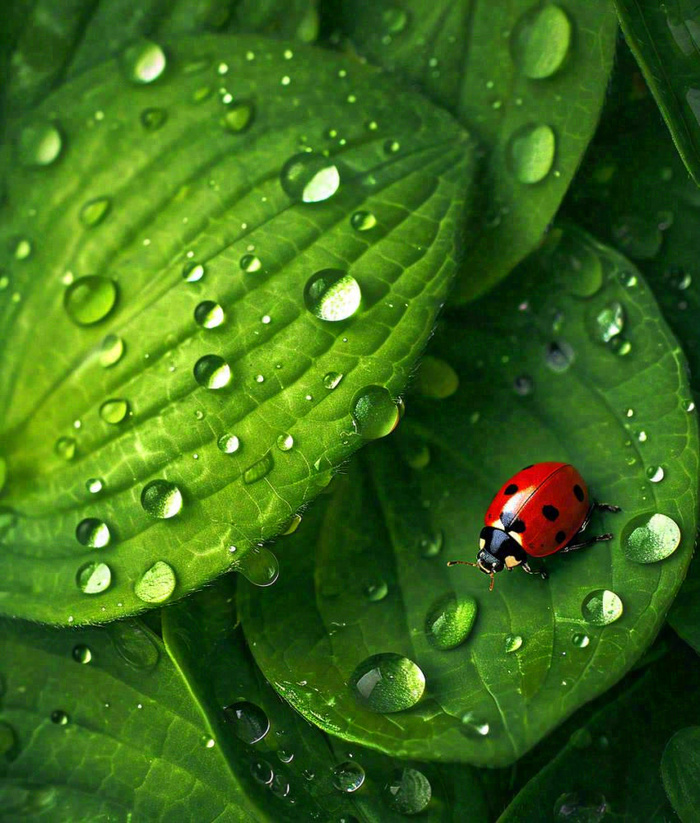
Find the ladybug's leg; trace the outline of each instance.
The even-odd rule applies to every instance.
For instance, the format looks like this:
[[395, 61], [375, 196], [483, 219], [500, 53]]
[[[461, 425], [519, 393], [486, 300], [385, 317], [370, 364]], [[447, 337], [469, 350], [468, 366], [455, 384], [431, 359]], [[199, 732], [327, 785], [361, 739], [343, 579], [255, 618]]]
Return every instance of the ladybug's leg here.
[[608, 533], [601, 535], [592, 537], [582, 542], [568, 545], [564, 547], [560, 550], [560, 553], [566, 553], [584, 548], [596, 543], [611, 540], [614, 534]]
[[598, 510], [616, 513], [621, 511], [621, 508], [618, 506], [604, 503], [594, 502], [593, 507]]
[[540, 575], [543, 580], [549, 578], [548, 572], [543, 568], [536, 570], [532, 569], [527, 562], [522, 562], [521, 567], [526, 574], [531, 574]]

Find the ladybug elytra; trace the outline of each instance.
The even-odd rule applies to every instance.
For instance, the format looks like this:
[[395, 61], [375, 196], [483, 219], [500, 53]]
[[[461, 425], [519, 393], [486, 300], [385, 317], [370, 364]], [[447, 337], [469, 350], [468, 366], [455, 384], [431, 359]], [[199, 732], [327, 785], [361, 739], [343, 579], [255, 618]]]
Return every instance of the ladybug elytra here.
[[476, 564], [465, 561], [449, 561], [448, 565], [464, 564], [474, 566], [491, 576], [490, 590], [493, 589], [495, 573], [520, 566], [527, 574], [539, 574], [544, 580], [549, 576], [544, 568], [533, 570], [527, 561], [532, 557], [543, 557], [558, 552], [564, 553], [580, 549], [595, 543], [612, 539], [613, 535], [609, 533], [580, 540], [594, 510], [619, 512], [621, 507], [591, 501], [586, 484], [578, 470], [570, 464], [555, 462], [542, 462], [525, 467], [506, 482], [488, 507], [485, 517], [485, 526], [481, 531]]

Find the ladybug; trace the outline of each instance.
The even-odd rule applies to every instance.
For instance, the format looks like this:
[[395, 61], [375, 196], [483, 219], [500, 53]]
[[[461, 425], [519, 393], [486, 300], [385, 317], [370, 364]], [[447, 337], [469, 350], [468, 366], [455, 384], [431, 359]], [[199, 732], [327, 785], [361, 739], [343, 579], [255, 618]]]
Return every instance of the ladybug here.
[[546, 569], [533, 570], [527, 561], [532, 557], [543, 557], [559, 552], [564, 553], [580, 549], [595, 543], [612, 539], [613, 535], [609, 533], [581, 540], [594, 510], [619, 512], [621, 507], [591, 501], [586, 484], [578, 470], [572, 465], [558, 462], [542, 462], [525, 467], [506, 482], [488, 507], [485, 517], [485, 526], [481, 531], [476, 564], [465, 561], [449, 561], [446, 565], [464, 564], [474, 566], [491, 576], [490, 590], [493, 590], [495, 573], [520, 566], [527, 574], [538, 574], [545, 580], [548, 576]]

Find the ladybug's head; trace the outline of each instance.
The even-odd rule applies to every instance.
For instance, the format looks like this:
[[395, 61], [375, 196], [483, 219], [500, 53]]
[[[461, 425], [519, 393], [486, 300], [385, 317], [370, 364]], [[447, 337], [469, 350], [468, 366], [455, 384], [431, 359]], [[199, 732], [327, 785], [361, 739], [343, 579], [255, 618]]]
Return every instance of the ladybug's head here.
[[[494, 575], [508, 566], [518, 564], [512, 562], [517, 559], [518, 553], [522, 554], [522, 549], [511, 536], [501, 529], [487, 526], [481, 530], [479, 542], [479, 550], [476, 557], [476, 564], [465, 561], [449, 561], [447, 565], [464, 564], [474, 566], [491, 577], [490, 590], [494, 587]], [[509, 557], [509, 563], [504, 559]]]

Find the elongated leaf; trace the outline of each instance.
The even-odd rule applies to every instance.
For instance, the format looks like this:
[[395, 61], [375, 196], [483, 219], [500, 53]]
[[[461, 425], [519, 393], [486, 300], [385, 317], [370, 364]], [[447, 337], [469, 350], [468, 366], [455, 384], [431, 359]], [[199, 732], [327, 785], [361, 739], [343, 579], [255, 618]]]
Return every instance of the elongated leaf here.
[[[400, 95], [378, 74], [334, 55], [253, 38], [202, 37], [129, 55], [126, 69], [110, 62], [66, 86], [16, 130], [15, 159], [44, 163], [36, 169], [13, 164], [0, 238], [3, 257], [0, 454], [7, 475], [1, 503], [0, 611], [58, 624], [108, 620], [190, 592], [232, 566], [270, 583], [274, 573], [246, 554], [250, 547], [286, 528], [294, 511], [330, 481], [331, 470], [364, 442], [353, 430], [352, 410], [385, 404], [384, 416], [397, 417], [393, 403], [429, 333], [454, 269], [455, 230], [469, 186], [469, 141], [448, 116], [413, 95]], [[347, 135], [341, 147], [324, 137], [330, 123]], [[394, 100], [392, 119], [374, 128], [389, 99]], [[151, 82], [129, 84], [122, 72]]]
[[[470, 310], [450, 316], [433, 343], [428, 369], [416, 383], [425, 398], [413, 400], [395, 438], [365, 452], [348, 482], [286, 542], [280, 581], [266, 593], [244, 589], [241, 595], [242, 621], [256, 660], [276, 689], [312, 722], [344, 738], [401, 756], [500, 765], [512, 762], [582, 704], [605, 691], [627, 671], [655, 637], [691, 558], [696, 525], [698, 446], [695, 417], [686, 411], [688, 390], [683, 358], [642, 278], [625, 258], [572, 230]], [[516, 572], [498, 577], [494, 594], [477, 570], [447, 569], [446, 558], [474, 559], [486, 508], [498, 488], [523, 465], [546, 460], [568, 461], [579, 467], [595, 498], [622, 506], [623, 514], [594, 515], [590, 533], [614, 532], [614, 540], [584, 551], [547, 558], [548, 582]], [[351, 686], [359, 678], [358, 694], [371, 694], [375, 682], [388, 683], [361, 704]]]
[[[241, 627], [237, 627], [233, 582], [230, 576], [163, 613], [164, 639], [204, 711], [231, 766], [267, 820], [276, 821], [355, 819], [359, 821], [397, 823], [404, 819], [396, 807], [402, 803], [414, 813], [423, 812], [435, 821], [488, 820], [480, 786], [473, 768], [404, 763], [327, 736], [309, 724], [281, 700], [261, 675], [244, 643]], [[397, 800], [386, 788], [408, 769], [407, 784], [418, 789], [399, 791]]]
[[[624, 694], [599, 711], [572, 736], [569, 744], [524, 787], [499, 819], [500, 823], [538, 823], [551, 814], [551, 819], [643, 821], [647, 823], [670, 823], [676, 818], [665, 796], [661, 778], [662, 755], [666, 762], [674, 734], [688, 724], [699, 722], [700, 712], [695, 701], [689, 701], [687, 696], [700, 686], [700, 668], [689, 652], [677, 648], [673, 654], [652, 668]], [[680, 816], [683, 821], [697, 818]], [[644, 735], [639, 736], [642, 722]]]
[[125, 621], [103, 628], [62, 631], [15, 621], [3, 621], [0, 631], [0, 805], [2, 820], [50, 820], [59, 823], [99, 820], [144, 822], [172, 820], [195, 823], [235, 823], [259, 820], [217, 746], [188, 689], [165, 652], [162, 642], [138, 621]]
[[478, 215], [480, 219], [478, 240], [465, 256], [455, 300], [465, 302], [497, 282], [537, 246], [557, 210], [597, 124], [613, 62], [617, 25], [609, 0], [576, 0], [562, 4], [519, 0], [507, 4], [485, 0], [439, 0], [428, 5], [420, 0], [409, 0], [398, 6], [389, 0], [368, 3], [363, 0], [344, 0], [342, 21], [355, 49], [413, 84], [418, 84], [430, 98], [442, 104], [478, 135], [486, 153]]
[[672, 0], [662, 3], [651, 0], [614, 0], [624, 35], [642, 70], [685, 165], [700, 186], [700, 61], [697, 56], [700, 43], [700, 20], [696, 4], [688, 0]]
[[664, 751], [661, 764], [661, 771], [665, 789], [675, 811], [683, 823], [692, 823], [700, 817], [700, 726], [696, 725], [684, 728], [676, 732], [670, 740]]

